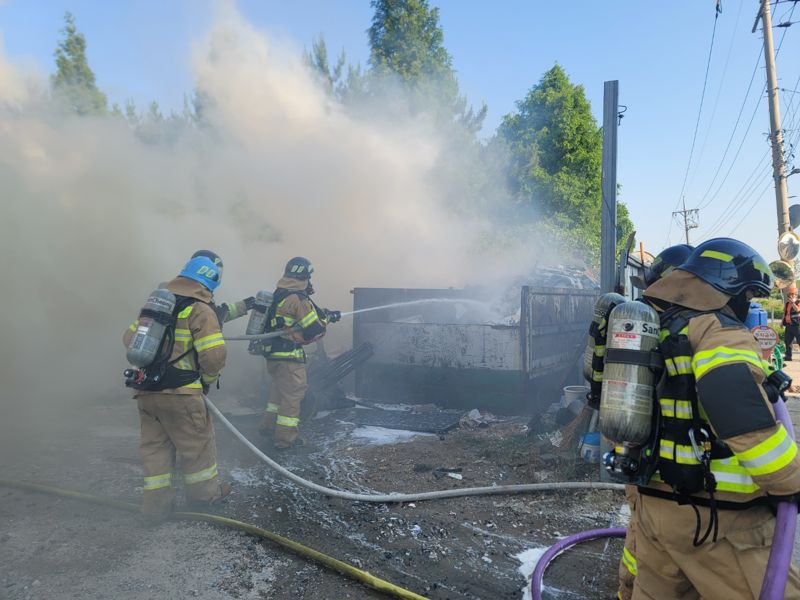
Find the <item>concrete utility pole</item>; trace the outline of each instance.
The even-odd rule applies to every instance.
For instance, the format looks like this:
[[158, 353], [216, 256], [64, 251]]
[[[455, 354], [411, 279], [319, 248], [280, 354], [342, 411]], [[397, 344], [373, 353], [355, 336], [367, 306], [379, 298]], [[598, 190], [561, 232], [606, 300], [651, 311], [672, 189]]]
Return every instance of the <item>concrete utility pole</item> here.
[[685, 202], [685, 196], [683, 199], [683, 210], [672, 212], [673, 218], [680, 216], [682, 217], [682, 225], [679, 221], [679, 223], [683, 228], [685, 232], [685, 236], [686, 244], [690, 244], [689, 235], [689, 230], [699, 227], [699, 209], [686, 209]]
[[618, 99], [618, 80], [604, 82], [603, 138], [602, 143], [602, 193], [601, 216], [601, 289], [604, 293], [613, 291], [615, 280], [616, 254], [617, 190], [616, 166], [617, 157]]
[[783, 141], [783, 134], [781, 128], [777, 77], [776, 72], [770, 6], [770, 0], [761, 0], [760, 16], [762, 20], [764, 44], [764, 52], [767, 74], [767, 85], [769, 101], [770, 125], [770, 137], [772, 145], [773, 173], [777, 210], [778, 232], [779, 236], [791, 230], [788, 205], [788, 194], [785, 169]]

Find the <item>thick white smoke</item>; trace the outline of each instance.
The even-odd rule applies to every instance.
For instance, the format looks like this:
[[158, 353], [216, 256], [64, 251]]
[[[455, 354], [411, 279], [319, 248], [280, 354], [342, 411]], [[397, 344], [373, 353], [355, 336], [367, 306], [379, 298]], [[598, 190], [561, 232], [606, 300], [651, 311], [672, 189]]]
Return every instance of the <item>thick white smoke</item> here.
[[[168, 144], [143, 143], [122, 119], [68, 116], [48, 109], [46, 79], [0, 58], [0, 184], [4, 207], [0, 222], [0, 261], [4, 274], [0, 361], [0, 397], [5, 405], [40, 401], [54, 407], [105, 394], [119, 395], [125, 354], [119, 338], [155, 284], [173, 277], [195, 249], [209, 248], [223, 255], [226, 273], [217, 300], [235, 300], [261, 289], [272, 289], [287, 259], [298, 254], [310, 258], [316, 267], [314, 282], [321, 305], [346, 310], [351, 307], [350, 289], [357, 286], [444, 287], [482, 282], [474, 247], [483, 224], [458, 220], [444, 207], [442, 182], [431, 175], [441, 146], [425, 118], [379, 124], [350, 115], [327, 96], [302, 63], [299, 52], [274, 45], [229, 9], [192, 53], [198, 91], [209, 98], [206, 127], [189, 129]], [[503, 269], [524, 271], [512, 256], [503, 258]]]

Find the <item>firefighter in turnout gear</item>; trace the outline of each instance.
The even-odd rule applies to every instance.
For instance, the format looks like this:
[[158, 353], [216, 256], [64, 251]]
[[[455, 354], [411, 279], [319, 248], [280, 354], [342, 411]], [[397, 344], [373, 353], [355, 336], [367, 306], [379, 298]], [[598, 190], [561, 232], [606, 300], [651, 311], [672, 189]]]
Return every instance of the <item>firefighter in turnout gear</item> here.
[[259, 432], [266, 437], [274, 436], [274, 448], [279, 449], [289, 448], [297, 441], [301, 405], [307, 389], [306, 355], [303, 347], [325, 336], [327, 324], [340, 320], [340, 312], [320, 308], [309, 298], [313, 291], [310, 279], [314, 268], [306, 258], [296, 257], [287, 262], [283, 276], [277, 283], [268, 317], [267, 331], [285, 330], [285, 335], [272, 340], [271, 345], [265, 348], [264, 353], [272, 382], [265, 414], [259, 426]]
[[[144, 477], [142, 513], [148, 520], [158, 521], [168, 516], [174, 505], [173, 479], [178, 456], [187, 502], [191, 505], [204, 509], [230, 493], [230, 486], [219, 482], [214, 428], [202, 396], [218, 379], [226, 359], [226, 348], [220, 328], [221, 324], [213, 304], [213, 293], [222, 279], [222, 261], [215, 254], [204, 251], [191, 258], [177, 277], [165, 285], [177, 300], [173, 315], [172, 334], [174, 338], [171, 354], [164, 357], [164, 377], [157, 383], [133, 384], [141, 422], [140, 455], [143, 463]], [[140, 327], [138, 318], [124, 334], [123, 341], [127, 345]], [[245, 300], [235, 304], [228, 314], [245, 313]]]
[[[752, 298], [768, 296], [774, 279], [765, 261], [750, 247], [733, 239], [717, 238], [699, 245], [685, 263], [647, 288], [643, 298], [660, 312], [660, 349], [666, 369], [656, 391], [658, 419], [654, 432], [653, 473], [640, 488], [635, 515], [637, 573], [633, 599], [757, 599], [766, 569], [775, 525], [774, 504], [777, 499], [800, 493], [800, 461], [796, 445], [781, 423], [776, 422], [771, 402], [780, 401], [778, 389], [751, 333], [743, 325]], [[786, 598], [800, 598], [800, 579], [794, 566], [787, 581]]]
[[[638, 567], [636, 557], [636, 532], [634, 515], [640, 502], [636, 485], [628, 484], [625, 487], [625, 495], [630, 511], [630, 518], [618, 570], [619, 578], [619, 586], [617, 596], [618, 600], [631, 600]], [[688, 259], [694, 248], [687, 244], [679, 244], [665, 249], [656, 256], [652, 264], [647, 268], [643, 282], [633, 282], [644, 289], [670, 273]]]

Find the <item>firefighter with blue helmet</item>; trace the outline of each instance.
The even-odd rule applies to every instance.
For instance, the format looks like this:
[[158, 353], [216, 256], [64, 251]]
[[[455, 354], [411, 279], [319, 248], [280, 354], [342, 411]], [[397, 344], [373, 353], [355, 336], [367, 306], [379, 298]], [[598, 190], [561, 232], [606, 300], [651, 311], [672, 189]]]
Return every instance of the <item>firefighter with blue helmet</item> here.
[[[779, 387], [769, 370], [751, 333], [743, 325], [752, 298], [768, 296], [773, 286], [773, 275], [763, 258], [747, 244], [728, 238], [716, 238], [700, 244], [683, 264], [645, 289], [644, 299], [660, 312], [660, 349], [666, 369], [656, 391], [659, 425], [655, 430], [657, 456], [652, 477], [639, 487], [638, 506], [632, 517], [636, 533], [637, 574], [633, 592], [633, 599], [701, 598], [705, 600], [758, 597], [765, 573], [775, 524], [774, 501], [781, 497], [793, 497], [800, 492], [800, 460], [796, 445], [782, 424], [776, 421], [772, 401], [779, 401]], [[800, 598], [800, 579], [794, 566], [789, 574], [785, 597]]]
[[[203, 250], [190, 258], [177, 277], [163, 286], [176, 300], [170, 324], [170, 344], [159, 359], [161, 378], [134, 385], [141, 424], [140, 454], [143, 464], [144, 476], [142, 511], [147, 520], [158, 521], [167, 517], [173, 508], [175, 493], [173, 479], [178, 455], [187, 502], [202, 509], [219, 501], [230, 492], [230, 486], [219, 481], [214, 428], [203, 397], [217, 381], [225, 364], [227, 353], [221, 330], [221, 321], [213, 305], [213, 294], [222, 281], [222, 261], [217, 255]], [[125, 332], [123, 341], [127, 347], [140, 326], [141, 315]], [[236, 309], [245, 311], [245, 300], [235, 304]]]

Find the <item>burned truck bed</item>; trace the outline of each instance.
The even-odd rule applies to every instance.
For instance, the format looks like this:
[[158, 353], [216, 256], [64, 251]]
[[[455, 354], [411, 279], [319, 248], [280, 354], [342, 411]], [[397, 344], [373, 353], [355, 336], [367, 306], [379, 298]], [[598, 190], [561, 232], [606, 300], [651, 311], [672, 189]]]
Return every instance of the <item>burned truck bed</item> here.
[[354, 310], [427, 299], [438, 300], [427, 304], [409, 304], [354, 315], [353, 346], [368, 342], [374, 347], [375, 355], [355, 370], [355, 391], [358, 396], [385, 402], [434, 403], [447, 408], [484, 409], [503, 414], [537, 414], [559, 398], [561, 386], [579, 382], [579, 364], [597, 291], [593, 290], [521, 286], [513, 314], [502, 318], [494, 314], [490, 289], [423, 289], [357, 288], [353, 290]]

